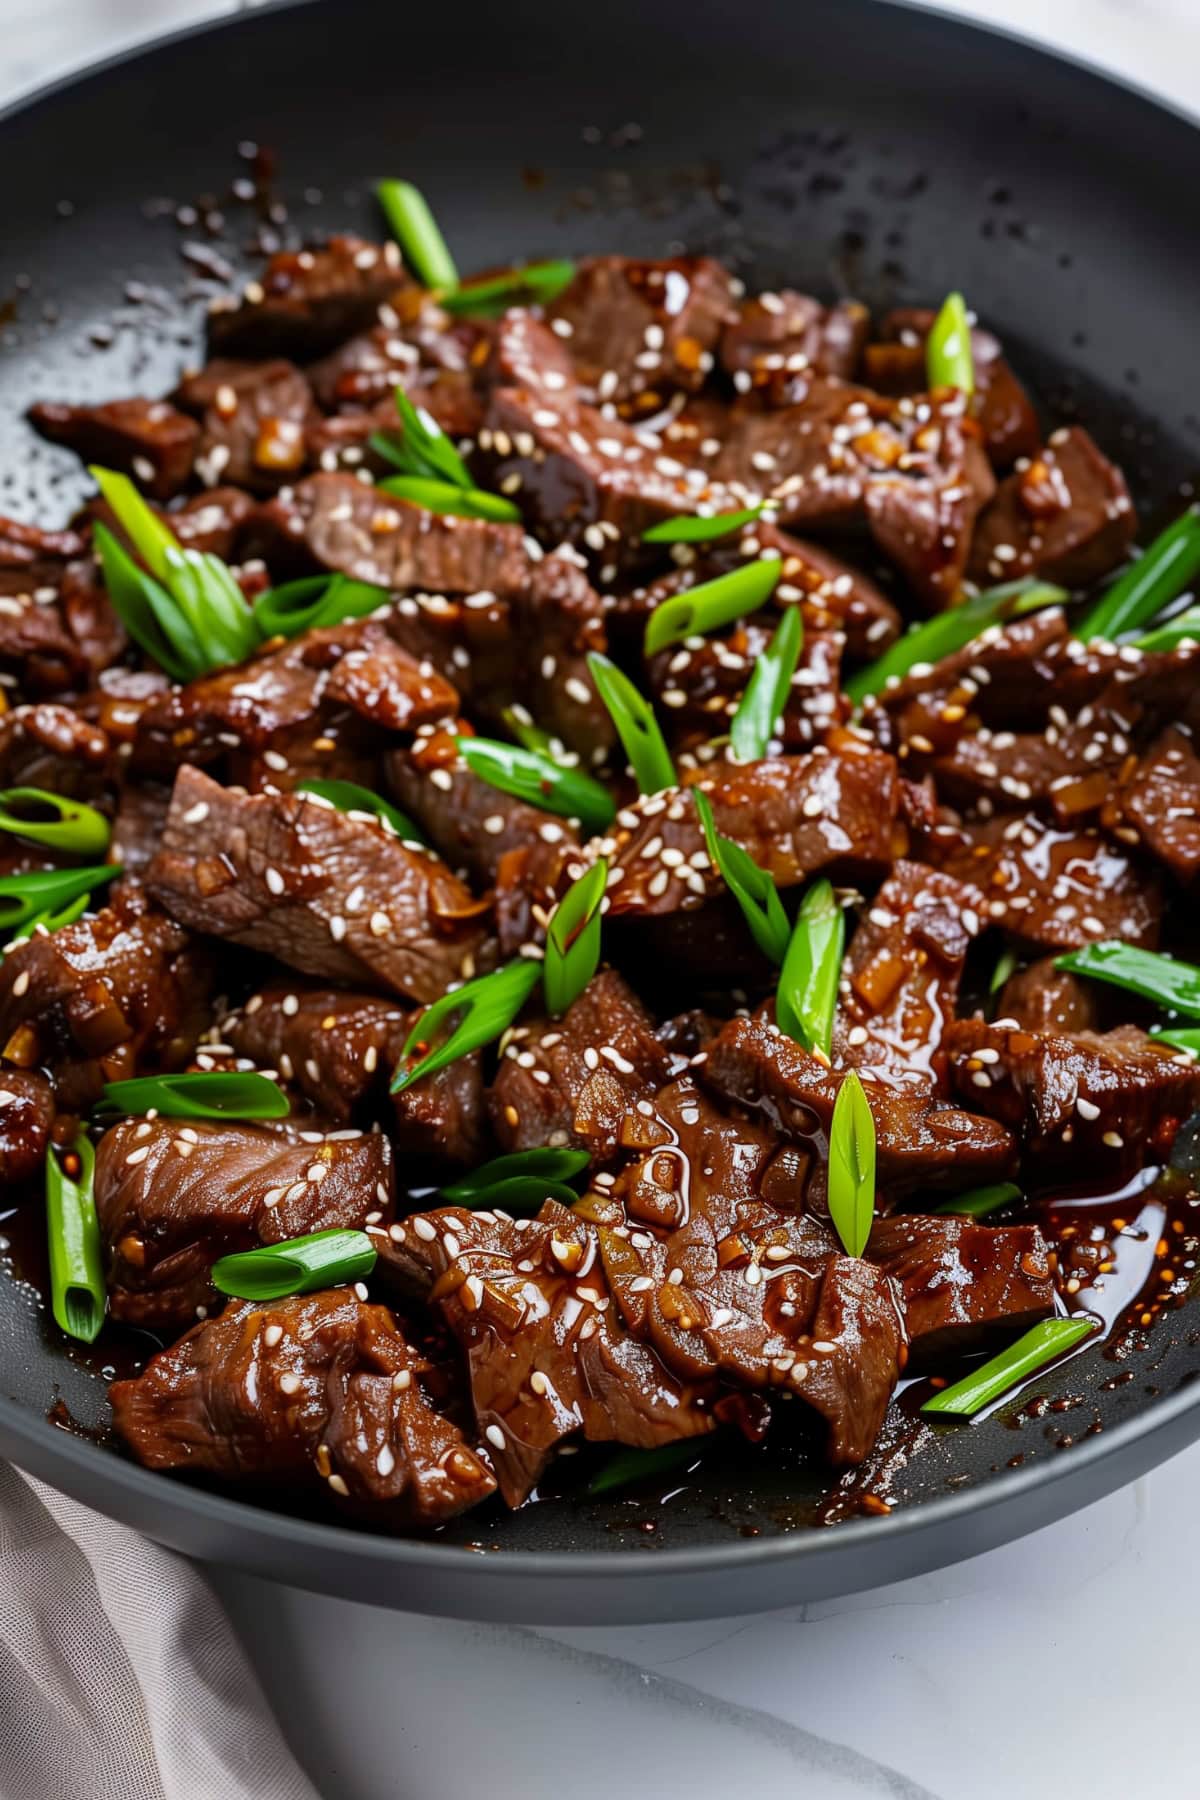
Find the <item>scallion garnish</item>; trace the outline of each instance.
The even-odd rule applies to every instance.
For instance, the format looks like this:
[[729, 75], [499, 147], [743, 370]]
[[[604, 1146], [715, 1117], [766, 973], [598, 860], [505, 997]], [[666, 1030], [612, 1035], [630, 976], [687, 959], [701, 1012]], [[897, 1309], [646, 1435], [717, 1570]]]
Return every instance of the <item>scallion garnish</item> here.
[[220, 1258], [212, 1267], [211, 1278], [218, 1291], [231, 1297], [264, 1302], [352, 1283], [366, 1278], [373, 1271], [377, 1253], [370, 1237], [360, 1230], [332, 1228]]
[[963, 294], [953, 291], [945, 300], [931, 328], [926, 343], [926, 361], [927, 379], [930, 389], [953, 386], [969, 397], [976, 391], [970, 324]]
[[588, 1150], [550, 1147], [537, 1147], [496, 1157], [440, 1189], [447, 1202], [478, 1208], [489, 1208], [500, 1205], [511, 1211], [499, 1197], [501, 1190], [507, 1190], [519, 1183], [527, 1183], [541, 1195], [560, 1189], [570, 1191], [571, 1201], [579, 1197], [565, 1185], [588, 1167], [591, 1159]]
[[751, 762], [764, 757], [787, 704], [803, 641], [803, 622], [799, 606], [790, 605], [784, 613], [769, 645], [759, 658], [731, 722], [730, 739], [735, 757], [742, 762]]
[[1192, 505], [1157, 537], [1137, 560], [1131, 564], [1074, 629], [1074, 635], [1084, 642], [1099, 638], [1113, 640], [1149, 624], [1167, 604], [1184, 592], [1200, 573], [1200, 509]]
[[514, 704], [501, 709], [501, 717], [505, 726], [520, 745], [526, 749], [553, 758], [555, 750], [555, 741], [552, 735], [536, 724], [524, 707]]
[[1034, 1326], [1013, 1344], [953, 1385], [940, 1391], [922, 1405], [921, 1412], [960, 1417], [974, 1414], [1072, 1349], [1098, 1328], [1099, 1321], [1093, 1317], [1049, 1318]]
[[94, 1198], [94, 1150], [85, 1132], [80, 1132], [66, 1152], [50, 1147], [45, 1160], [45, 1194], [52, 1314], [64, 1333], [87, 1343], [94, 1341], [104, 1321], [106, 1302], [99, 1227]]
[[680, 1473], [697, 1460], [703, 1446], [708, 1441], [706, 1436], [678, 1440], [655, 1448], [622, 1450], [608, 1459], [589, 1481], [586, 1490], [588, 1497], [596, 1498], [647, 1480]]
[[424, 836], [405, 813], [372, 790], [351, 781], [315, 778], [299, 782], [293, 791], [298, 794], [306, 794], [327, 801], [339, 811], [351, 815], [358, 813], [384, 822], [393, 829], [398, 837], [409, 843], [424, 843]]
[[80, 855], [104, 854], [111, 834], [110, 822], [94, 808], [84, 803], [35, 787], [16, 787], [0, 791], [0, 830], [60, 851]]
[[776, 993], [776, 1020], [783, 1033], [828, 1062], [831, 1046], [845, 938], [845, 917], [830, 882], [822, 877], [805, 892], [786, 950]]
[[670, 754], [651, 706], [629, 678], [607, 656], [591, 651], [586, 659], [596, 688], [612, 719], [641, 792], [648, 795], [677, 785], [677, 777]]
[[1196, 1057], [1200, 1057], [1200, 1028], [1162, 1029], [1154, 1028], [1150, 1034], [1154, 1042], [1165, 1045], [1173, 1049], [1187, 1052]]
[[[407, 1039], [389, 1091], [399, 1093], [499, 1037], [516, 1018], [541, 978], [541, 962], [522, 958], [467, 983], [437, 1000], [420, 1016]], [[440, 1029], [452, 1019], [458, 1020], [442, 1043], [433, 1043]], [[410, 1061], [420, 1051], [419, 1061]]]
[[998, 956], [989, 981], [988, 990], [989, 997], [994, 997], [1004, 986], [1017, 969], [1019, 960], [1014, 950], [1010, 947], [1005, 947]]
[[293, 638], [308, 630], [331, 627], [369, 615], [390, 602], [388, 591], [340, 573], [302, 578], [267, 590], [254, 601], [251, 614], [264, 640], [279, 636]]
[[394, 402], [399, 418], [402, 434], [398, 441], [380, 435], [389, 457], [404, 473], [450, 484], [463, 489], [471, 489], [474, 485], [470, 473], [453, 443], [426, 409], [415, 406], [403, 389], [398, 386], [394, 391]]
[[1027, 579], [989, 589], [962, 603], [949, 608], [910, 630], [881, 656], [844, 682], [845, 693], [856, 704], [903, 678], [918, 664], [933, 664], [965, 647], [985, 630], [1044, 607], [1064, 604], [1070, 597], [1064, 589], [1045, 582]]
[[84, 894], [59, 910], [49, 909], [38, 914], [16, 932], [4, 947], [6, 951], [42, 932], [48, 935], [76, 921], [87, 910], [90, 896]]
[[733, 533], [754, 522], [761, 514], [766, 503], [762, 502], [753, 506], [733, 511], [705, 516], [697, 515], [685, 515], [669, 518], [651, 527], [642, 534], [642, 542], [668, 544], [709, 542], [718, 540]]
[[503, 313], [509, 306], [534, 304], [549, 305], [569, 286], [575, 275], [575, 263], [566, 259], [552, 259], [521, 266], [497, 275], [460, 283], [453, 291], [437, 294], [439, 304], [451, 314], [493, 316]]
[[254, 1120], [286, 1117], [290, 1110], [288, 1101], [276, 1082], [254, 1071], [213, 1071], [134, 1078], [104, 1084], [100, 1108], [129, 1115], [153, 1112], [169, 1118]]
[[1105, 982], [1133, 992], [1170, 1010], [1200, 1018], [1200, 967], [1116, 940], [1090, 944], [1057, 957], [1054, 967]]
[[999, 1183], [977, 1188], [955, 1196], [934, 1209], [940, 1215], [962, 1216], [978, 1219], [1020, 1199], [1022, 1194], [1021, 1188], [1014, 1183]]
[[581, 770], [560, 763], [542, 753], [492, 739], [464, 736], [456, 739], [458, 751], [471, 770], [491, 786], [540, 809], [566, 818], [577, 818], [589, 835], [605, 831], [616, 813], [613, 798], [601, 784]]
[[402, 474], [386, 478], [377, 484], [380, 491], [392, 497], [440, 515], [482, 519], [500, 523], [518, 523], [521, 519], [520, 511], [513, 502], [503, 496], [473, 487], [465, 487], [422, 476]]
[[871, 1110], [857, 1072], [849, 1069], [844, 1076], [834, 1105], [829, 1138], [828, 1182], [828, 1206], [831, 1219], [848, 1256], [860, 1257], [866, 1247], [873, 1223], [875, 1204], [876, 1134]]
[[690, 636], [709, 632], [758, 610], [772, 594], [780, 578], [782, 559], [776, 557], [759, 559], [729, 573], [671, 596], [655, 608], [647, 621], [644, 637], [644, 653], [648, 656]]
[[1200, 642], [1200, 607], [1189, 607], [1164, 623], [1132, 641], [1136, 648], [1147, 652], [1172, 650], [1187, 642]]
[[741, 845], [717, 832], [710, 802], [707, 795], [697, 786], [691, 792], [704, 833], [708, 855], [735, 899], [758, 946], [771, 961], [781, 965], [786, 955], [790, 933], [789, 922], [773, 878], [756, 864]]
[[0, 930], [11, 930], [30, 925], [36, 920], [58, 914], [123, 872], [121, 865], [103, 865], [91, 867], [46, 871], [0, 877]]
[[607, 860], [601, 856], [582, 876], [575, 880], [558, 902], [548, 922], [544, 966], [544, 988], [548, 1011], [553, 1017], [560, 1018], [586, 987], [599, 966], [601, 943], [601, 909], [608, 872]]
[[406, 263], [426, 288], [453, 290], [459, 285], [458, 272], [445, 240], [422, 193], [411, 183], [396, 179], [384, 179], [377, 184], [376, 194]]

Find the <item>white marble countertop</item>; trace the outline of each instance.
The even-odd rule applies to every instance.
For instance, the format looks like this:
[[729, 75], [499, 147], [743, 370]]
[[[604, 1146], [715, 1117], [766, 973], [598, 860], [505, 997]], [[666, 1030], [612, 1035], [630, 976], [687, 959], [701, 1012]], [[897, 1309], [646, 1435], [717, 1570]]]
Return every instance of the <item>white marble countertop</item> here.
[[[758, 1800], [880, 1795], [947, 1800], [1144, 1797], [1194, 1793], [1200, 1740], [1191, 1651], [1200, 1599], [1200, 1577], [1189, 1556], [1200, 1445], [1140, 1482], [1057, 1526], [965, 1564], [879, 1591], [762, 1617], [636, 1629], [510, 1630], [385, 1613], [221, 1573], [216, 1580], [297, 1753], [326, 1800], [419, 1800], [464, 1794], [482, 1777], [500, 1798], [606, 1800], [635, 1773], [646, 1792], [704, 1800], [752, 1790]], [[956, 0], [955, 9], [1058, 44], [1194, 109], [1200, 52], [1200, 0]], [[0, 99], [117, 45], [225, 9], [210, 0], [1, 0]]]

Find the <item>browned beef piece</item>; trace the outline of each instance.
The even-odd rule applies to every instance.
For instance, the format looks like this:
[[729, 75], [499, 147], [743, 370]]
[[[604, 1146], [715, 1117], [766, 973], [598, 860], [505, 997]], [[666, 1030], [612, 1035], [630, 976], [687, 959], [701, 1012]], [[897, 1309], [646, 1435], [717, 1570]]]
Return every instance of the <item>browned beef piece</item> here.
[[481, 1054], [476, 1053], [460, 1058], [451, 1065], [392, 1097], [391, 1135], [400, 1159], [418, 1164], [423, 1171], [475, 1166], [492, 1154]]
[[311, 419], [305, 437], [308, 460], [327, 471], [369, 469], [378, 477], [397, 474], [396, 466], [369, 441], [376, 432], [398, 441], [399, 425], [394, 391], [401, 386], [415, 405], [430, 415], [443, 432], [455, 439], [474, 438], [484, 418], [484, 401], [480, 390], [469, 374], [448, 370], [418, 368], [415, 373], [405, 373], [398, 382], [394, 378], [369, 409], [357, 409]]
[[217, 555], [226, 561], [235, 561], [243, 526], [254, 511], [254, 502], [241, 488], [217, 485], [202, 494], [192, 496], [167, 515], [172, 529], [185, 547]]
[[493, 1127], [505, 1151], [568, 1143], [588, 1148], [596, 1158], [605, 1159], [614, 1154], [623, 1118], [667, 1077], [668, 1055], [654, 1034], [652, 1018], [627, 983], [612, 969], [596, 974], [560, 1020], [536, 1020], [511, 1031], [488, 1101]]
[[[926, 1088], [899, 1086], [866, 1070], [861, 1077], [876, 1123], [881, 1201], [915, 1190], [947, 1190], [1003, 1179], [1011, 1174], [1016, 1154], [1011, 1133], [993, 1120], [937, 1102]], [[782, 1034], [767, 1016], [731, 1020], [708, 1048], [699, 1076], [706, 1088], [724, 1099], [752, 1109], [761, 1120], [804, 1148], [813, 1170], [822, 1157], [841, 1076]]]
[[526, 945], [544, 946], [549, 913], [571, 879], [567, 872], [577, 858], [578, 846], [573, 833], [564, 826], [561, 837], [554, 837], [555, 827], [562, 822], [553, 820], [539, 828], [539, 840], [505, 852], [499, 859], [495, 880], [494, 913], [501, 950], [506, 957], [520, 953]]
[[306, 434], [317, 418], [311, 389], [303, 374], [289, 361], [248, 362], [222, 358], [209, 363], [199, 375], [186, 379], [180, 388], [181, 403], [201, 412], [202, 424], [196, 467], [209, 486], [220, 480], [258, 492], [270, 493], [296, 478], [307, 461]]
[[120, 664], [129, 646], [127, 633], [100, 580], [98, 566], [92, 557], [69, 564], [63, 572], [57, 606], [67, 629], [77, 642], [95, 681], [114, 664]]
[[148, 494], [160, 499], [170, 498], [189, 484], [200, 435], [196, 423], [166, 401], [131, 398], [96, 405], [38, 404], [29, 409], [29, 420], [42, 436], [71, 449], [85, 462], [97, 463], [132, 474]]
[[577, 846], [578, 837], [567, 821], [503, 793], [474, 773], [456, 750], [455, 731], [471, 732], [460, 720], [446, 730], [421, 735], [411, 747], [390, 752], [385, 763], [389, 785], [399, 802], [452, 869], [466, 868], [472, 878], [486, 885], [495, 882], [501, 858], [514, 849], [544, 845]]
[[41, 1171], [56, 1113], [54, 1089], [46, 1076], [39, 1071], [2, 1064], [0, 1068], [0, 1179], [13, 1187], [36, 1177]]
[[306, 566], [321, 566], [392, 591], [418, 589], [433, 593], [470, 594], [486, 591], [506, 596], [520, 590], [528, 580], [529, 556], [520, 526], [429, 512], [382, 494], [348, 474], [322, 472], [305, 478], [259, 510], [254, 529], [265, 541], [268, 555], [274, 546]]
[[741, 392], [762, 388], [769, 395], [783, 386], [787, 376], [811, 370], [853, 381], [870, 326], [869, 311], [856, 301], [841, 301], [828, 309], [813, 297], [785, 288], [742, 300], [735, 320], [725, 326], [720, 339], [719, 360]]
[[208, 998], [214, 972], [209, 957], [130, 880], [114, 891], [109, 905], [47, 935], [37, 935], [8, 951], [0, 964], [0, 1044], [4, 1057], [24, 1068], [42, 1067], [51, 1074], [62, 1110], [81, 1111], [98, 1099], [103, 1082], [180, 1068], [209, 1022]]
[[[997, 469], [1008, 469], [1018, 458], [1035, 456], [1042, 442], [1037, 417], [1027, 394], [1004, 357], [999, 341], [990, 332], [974, 327], [971, 337], [976, 389], [972, 408], [983, 430], [989, 456]], [[887, 313], [881, 323], [881, 342], [867, 346], [863, 358], [862, 379], [881, 393], [914, 395], [927, 387], [925, 341], [937, 315], [932, 309], [904, 308]]]
[[52, 600], [40, 601], [31, 593], [7, 594], [0, 592], [0, 669], [15, 678], [22, 693], [31, 699], [89, 687], [93, 671], [85, 649], [70, 629], [60, 606]]
[[172, 1348], [154, 1357], [139, 1377], [114, 1384], [110, 1391], [116, 1429], [139, 1462], [155, 1470], [195, 1473], [242, 1485], [248, 1481], [321, 1494], [332, 1505], [386, 1529], [436, 1524], [489, 1497], [496, 1482], [453, 1424], [430, 1406], [422, 1393], [418, 1363], [388, 1308], [362, 1302], [352, 1289], [343, 1288], [261, 1304], [232, 1300], [219, 1317], [196, 1326]]
[[1189, 884], [1200, 870], [1200, 764], [1191, 735], [1169, 726], [1153, 743], [1141, 759], [1121, 800], [1121, 815], [1149, 851], [1178, 879]]
[[1050, 950], [1065, 950], [1116, 937], [1153, 949], [1158, 941], [1163, 905], [1162, 889], [1156, 878], [1132, 860], [1124, 848], [1095, 830], [1053, 830], [1034, 815], [997, 818], [937, 833], [933, 849], [936, 862], [948, 873], [976, 885], [986, 896], [988, 918], [1026, 943]]
[[563, 334], [566, 322], [560, 320], [556, 329], [525, 308], [513, 307], [497, 322], [488, 349], [488, 357], [482, 368], [482, 378], [492, 386], [519, 387], [546, 397], [553, 404], [565, 394], [577, 392], [578, 378], [570, 344], [571, 332]]
[[406, 1034], [409, 1012], [397, 1003], [378, 996], [305, 983], [275, 981], [253, 994], [238, 1010], [221, 1021], [222, 1040], [263, 1068], [270, 1068], [305, 1095], [321, 1113], [339, 1122], [347, 1121], [384, 1088]]
[[935, 1368], [954, 1355], [997, 1348], [1055, 1311], [1055, 1298], [1046, 1243], [1036, 1225], [994, 1227], [965, 1218], [899, 1214], [875, 1221], [865, 1255], [895, 1281], [901, 1292], [910, 1357], [915, 1365]]
[[951, 1026], [947, 1035], [950, 1080], [956, 1091], [1021, 1136], [1028, 1178], [1039, 1186], [1080, 1179], [1080, 1171], [1099, 1170], [1114, 1177], [1148, 1162], [1165, 1160], [1178, 1127], [1200, 1106], [1200, 1072], [1191, 1059], [1159, 1046], [1132, 1025], [1103, 1034], [1041, 1035], [1006, 1024], [964, 1019]]
[[472, 966], [483, 937], [472, 895], [434, 855], [404, 844], [378, 825], [293, 795], [265, 794], [251, 797], [219, 786], [198, 770], [185, 765], [176, 781], [162, 847], [148, 873], [148, 886], [173, 915], [194, 928], [269, 953], [302, 972], [336, 982], [376, 984], [426, 1004], [439, 997]]
[[126, 781], [122, 784], [108, 854], [127, 871], [141, 878], [159, 848], [170, 804], [170, 788], [157, 784]]
[[0, 516], [0, 594], [22, 593], [49, 586], [57, 586], [67, 565], [86, 552], [86, 539], [73, 529], [54, 531]]
[[490, 1213], [449, 1208], [410, 1217], [393, 1227], [380, 1255], [407, 1287], [434, 1297], [465, 1353], [477, 1425], [488, 1444], [504, 1499], [514, 1508], [527, 1498], [560, 1443], [576, 1435], [643, 1448], [706, 1434], [714, 1427], [711, 1386], [678, 1381], [650, 1348], [624, 1332], [609, 1297], [595, 1226], [554, 1202], [547, 1202], [536, 1220], [510, 1219]]
[[558, 552], [541, 558], [512, 598], [512, 633], [513, 691], [541, 727], [580, 755], [586, 765], [603, 760], [617, 743], [611, 716], [599, 697], [587, 663], [588, 653], [608, 650], [605, 622], [607, 603], [594, 589], [576, 560]]
[[996, 1007], [997, 1017], [1013, 1021], [1033, 1032], [1058, 1034], [1091, 1031], [1097, 1028], [1100, 1016], [1098, 984], [1056, 967], [1055, 957], [1043, 957], [1008, 978], [1001, 992]]
[[[829, 752], [822, 749], [805, 756], [773, 758], [745, 765], [719, 764], [698, 783], [709, 799], [718, 831], [733, 838], [785, 889], [822, 873], [844, 881], [877, 879], [886, 872], [901, 845], [897, 843], [898, 780], [893, 759], [872, 751]], [[621, 871], [610, 891], [612, 917], [667, 915], [721, 891], [720, 877], [709, 866], [701, 824], [687, 789], [641, 798], [619, 814], [612, 830], [613, 866]]]
[[240, 299], [225, 297], [209, 305], [208, 344], [212, 355], [247, 358], [284, 355], [301, 362], [319, 356], [375, 322], [379, 308], [407, 282], [395, 244], [375, 245], [350, 235], [334, 235], [324, 248], [279, 252], [270, 258], [261, 280], [247, 283]]
[[101, 797], [109, 786], [113, 746], [107, 732], [67, 705], [47, 702], [14, 707], [0, 715], [0, 786], [36, 786], [56, 793], [95, 800]]
[[878, 1073], [894, 1083], [927, 1088], [936, 1083], [936, 1064], [945, 1028], [954, 1016], [962, 968], [971, 942], [985, 922], [984, 901], [979, 891], [920, 864], [900, 861], [855, 928], [844, 965], [842, 990], [833, 1043], [833, 1063]]
[[389, 1223], [394, 1202], [391, 1146], [380, 1132], [303, 1130], [291, 1121], [268, 1123], [128, 1119], [112, 1127], [97, 1145], [95, 1191], [113, 1317], [150, 1328], [183, 1327], [218, 1301], [209, 1270], [218, 1257], [319, 1230]]
[[[726, 731], [757, 664], [770, 645], [779, 615], [759, 613], [724, 631], [671, 646], [652, 657], [647, 664], [647, 683], [672, 747], [686, 751]], [[831, 729], [846, 722], [850, 712], [840, 687], [841, 633], [805, 631], [792, 687], [773, 740], [780, 750], [794, 754], [823, 743]]]
[[[461, 385], [486, 362], [497, 328], [489, 322], [452, 316], [434, 303], [428, 294], [413, 286], [393, 293], [377, 312], [375, 321], [309, 369], [309, 376], [320, 404], [330, 411], [346, 408], [369, 409], [385, 400], [390, 408], [396, 386], [411, 390], [430, 376], [448, 376]], [[396, 414], [392, 406], [389, 424], [396, 427]]]
[[675, 389], [699, 390], [711, 368], [722, 329], [735, 318], [732, 279], [720, 265], [708, 257], [678, 257], [655, 261], [616, 256], [582, 258], [572, 283], [548, 310], [553, 325], [570, 327], [566, 340], [586, 398], [623, 404], [646, 398], [647, 410], [658, 411], [658, 396]]
[[1086, 586], [1114, 570], [1128, 555], [1136, 528], [1136, 517], [1123, 475], [1102, 453], [1081, 426], [1056, 431], [1045, 448], [1024, 468], [1007, 477], [979, 519], [970, 556], [969, 575], [983, 585], [1035, 575], [1071, 588]]

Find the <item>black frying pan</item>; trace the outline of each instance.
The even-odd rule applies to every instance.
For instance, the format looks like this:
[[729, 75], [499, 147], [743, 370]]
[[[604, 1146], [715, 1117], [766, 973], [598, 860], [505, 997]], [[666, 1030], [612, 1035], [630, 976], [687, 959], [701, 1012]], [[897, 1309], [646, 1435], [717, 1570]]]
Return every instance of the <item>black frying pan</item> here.
[[[179, 246], [204, 232], [174, 223], [172, 206], [228, 194], [243, 139], [273, 150], [291, 227], [377, 229], [368, 184], [379, 173], [405, 173], [425, 186], [464, 267], [602, 248], [659, 254], [676, 242], [715, 252], [752, 277], [882, 303], [930, 300], [961, 286], [1059, 419], [1079, 413], [1126, 469], [1144, 511], [1164, 505], [1200, 463], [1200, 367], [1191, 302], [1200, 131], [1136, 93], [1006, 37], [876, 0], [763, 0], [740, 10], [721, 0], [607, 0], [599, 7], [461, 0], [438, 7], [389, 7], [367, 0], [265, 10], [183, 35], [48, 92], [0, 118], [0, 163], [8, 173], [0, 274], [0, 511], [57, 523], [83, 490], [74, 462], [33, 441], [20, 416], [30, 399], [164, 390], [199, 335]], [[511, 1516], [470, 1517], [435, 1541], [394, 1541], [242, 1504], [140, 1471], [105, 1441], [104, 1381], [71, 1359], [30, 1288], [0, 1277], [0, 1450], [71, 1494], [184, 1551], [355, 1598], [465, 1617], [590, 1624], [737, 1613], [884, 1583], [972, 1554], [1044, 1524], [1130, 1480], [1200, 1434], [1200, 1302], [1190, 1303], [1122, 1365], [1089, 1351], [1043, 1385], [1072, 1404], [1036, 1420], [1010, 1406], [977, 1425], [924, 1432], [898, 1417], [890, 1433], [892, 1514], [818, 1527], [854, 1501], [828, 1502], [822, 1472], [796, 1451], [704, 1469], [671, 1493], [591, 1503], [552, 1498]], [[222, 201], [230, 239], [245, 241], [254, 215]], [[112, 345], [96, 349], [88, 331], [117, 315]]]

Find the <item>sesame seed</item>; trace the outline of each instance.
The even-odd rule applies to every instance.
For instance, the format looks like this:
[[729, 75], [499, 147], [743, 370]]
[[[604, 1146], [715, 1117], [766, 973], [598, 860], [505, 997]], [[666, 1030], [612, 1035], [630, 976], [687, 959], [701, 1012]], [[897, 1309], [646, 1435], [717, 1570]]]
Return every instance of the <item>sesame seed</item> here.
[[269, 891], [274, 895], [278, 896], [283, 894], [285, 886], [284, 880], [279, 871], [272, 866], [268, 866], [265, 871], [265, 883]]

